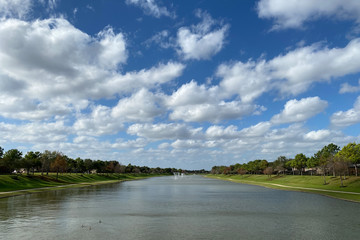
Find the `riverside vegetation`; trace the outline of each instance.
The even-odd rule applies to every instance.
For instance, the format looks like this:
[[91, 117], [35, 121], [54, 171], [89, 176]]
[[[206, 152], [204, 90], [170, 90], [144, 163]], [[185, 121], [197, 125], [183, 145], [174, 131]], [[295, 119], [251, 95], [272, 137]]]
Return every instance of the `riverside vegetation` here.
[[[10, 196], [34, 192], [45, 191], [56, 189], [72, 187], [77, 187], [131, 180], [163, 175], [171, 175], [175, 172], [183, 172], [183, 169], [167, 168], [152, 168], [145, 166], [137, 166], [129, 164], [125, 166], [116, 161], [109, 161], [86, 159], [77, 158], [73, 159], [58, 151], [51, 151], [37, 152], [29, 151], [23, 156], [22, 152], [17, 149], [11, 149], [5, 152], [1, 146], [0, 148], [0, 177], [0, 197]], [[206, 173], [205, 169], [198, 171], [187, 171], [194, 173]]]
[[273, 188], [311, 192], [338, 198], [360, 202], [360, 177], [358, 177], [358, 168], [360, 164], [360, 144], [350, 143], [345, 146], [340, 150], [340, 147], [332, 143], [320, 150], [310, 157], [306, 156], [302, 153], [297, 154], [293, 160], [280, 155], [275, 161], [271, 162], [259, 159], [242, 164], [238, 164], [227, 166], [214, 166], [211, 171], [212, 175], [207, 175], [209, 177], [237, 182], [260, 185]]

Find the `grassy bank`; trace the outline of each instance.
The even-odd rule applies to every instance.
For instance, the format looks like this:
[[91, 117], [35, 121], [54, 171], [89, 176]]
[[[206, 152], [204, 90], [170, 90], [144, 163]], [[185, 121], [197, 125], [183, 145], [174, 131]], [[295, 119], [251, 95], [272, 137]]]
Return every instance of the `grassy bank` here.
[[270, 179], [267, 175], [243, 175], [245, 176], [237, 175], [205, 175], [208, 177], [218, 179], [231, 181], [239, 183], [251, 184], [278, 189], [308, 192], [320, 194], [341, 199], [353, 201], [360, 202], [360, 177], [351, 176], [347, 178], [344, 182], [345, 187], [341, 187], [341, 182], [339, 177], [333, 177], [327, 176], [326, 179], [327, 184], [324, 186], [324, 181], [322, 176], [313, 176], [283, 175], [277, 176], [273, 175]]
[[40, 174], [30, 175], [0, 175], [0, 197], [6, 197], [25, 194], [30, 193], [60, 189], [72, 187], [80, 187], [125, 181], [141, 179], [155, 176], [159, 175], [147, 174], [59, 174], [58, 179], [56, 179], [56, 174], [51, 174], [42, 176]]

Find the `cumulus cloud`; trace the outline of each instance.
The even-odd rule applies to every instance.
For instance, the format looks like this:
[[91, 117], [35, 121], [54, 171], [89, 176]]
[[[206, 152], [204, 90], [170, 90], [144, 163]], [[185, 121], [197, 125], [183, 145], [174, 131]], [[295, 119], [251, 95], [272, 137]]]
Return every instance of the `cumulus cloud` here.
[[340, 93], [342, 94], [347, 93], [353, 93], [358, 92], [360, 91], [360, 78], [359, 81], [359, 85], [357, 86], [353, 86], [347, 83], [342, 84], [340, 89], [339, 92]]
[[229, 101], [231, 102], [220, 101], [219, 103], [213, 104], [206, 103], [202, 104], [182, 106], [176, 107], [170, 115], [169, 118], [172, 120], [182, 120], [188, 122], [201, 122], [205, 121], [217, 123], [223, 121], [223, 120], [238, 119], [242, 118], [244, 116], [251, 115], [259, 109], [261, 112], [261, 107], [251, 104], [244, 104], [239, 101]]
[[305, 22], [317, 19], [323, 17], [342, 19], [349, 19], [354, 20], [358, 23], [360, 23], [360, 5], [359, 1], [353, 0], [346, 1], [342, 0], [331, 0], [333, 1], [323, 0], [314, 1], [310, 0], [303, 0], [299, 1], [295, 0], [260, 0], [257, 5], [257, 10], [260, 18], [274, 19], [274, 29], [299, 28], [303, 26]]
[[335, 113], [331, 116], [331, 122], [333, 126], [340, 127], [345, 127], [350, 126], [356, 124], [360, 122], [360, 98], [359, 96], [354, 104], [353, 108], [346, 111], [339, 111]]
[[131, 121], [129, 122], [138, 121], [150, 121], [154, 118], [164, 113], [164, 109], [159, 104], [161, 101], [161, 97], [157, 96], [145, 89], [142, 89], [130, 97], [126, 98], [120, 99], [118, 103], [112, 110], [112, 116], [117, 119], [123, 119], [123, 121]]
[[268, 61], [262, 59], [256, 62], [251, 60], [245, 63], [241, 62], [234, 62], [221, 64], [217, 70], [216, 75], [221, 78], [220, 86], [223, 91], [229, 95], [238, 94], [242, 101], [247, 102], [251, 102], [266, 92], [276, 89], [284, 96], [291, 95], [296, 95], [304, 92], [315, 82], [329, 81], [332, 79], [350, 74], [358, 73], [360, 70], [360, 38], [351, 40], [345, 48], [334, 48], [330, 49], [317, 44], [298, 48], [289, 52], [284, 55], [280, 55]]
[[220, 94], [219, 90], [217, 86], [208, 87], [203, 84], [198, 86], [197, 82], [192, 80], [191, 82], [184, 84], [171, 95], [167, 97], [166, 104], [171, 107], [189, 105], [193, 105], [207, 103], [211, 102], [215, 103], [218, 102]]
[[[67, 20], [58, 18], [32, 21], [28, 22], [14, 19], [8, 19], [0, 22], [0, 60], [1, 64], [0, 69], [0, 95], [3, 102], [1, 116], [25, 119], [26, 117], [44, 119], [52, 115], [62, 115], [84, 106], [83, 101], [112, 97], [116, 94], [134, 92], [144, 87], [151, 88], [172, 80], [180, 75], [185, 67], [183, 64], [173, 62], [161, 63], [151, 68], [121, 74], [118, 67], [127, 61], [126, 41], [122, 33], [115, 34], [111, 27], [107, 27], [95, 36], [90, 36], [71, 25]], [[12, 110], [15, 105], [19, 109], [17, 113]]]
[[244, 103], [240, 101], [227, 101], [223, 100], [223, 94], [219, 90], [218, 86], [214, 86], [208, 87], [204, 85], [199, 85], [194, 81], [183, 85], [176, 91], [172, 95], [165, 97], [165, 103], [169, 108], [172, 111], [168, 117], [172, 120], [182, 120], [186, 122], [200, 122], [204, 121], [217, 123], [224, 120], [235, 119], [239, 119], [245, 116], [258, 113], [264, 110], [264, 108], [260, 106], [252, 104]]
[[[203, 21], [197, 25], [193, 25], [190, 27], [183, 27], [178, 30], [177, 36], [178, 54], [186, 60], [194, 59], [197, 60], [209, 59], [220, 51], [223, 47], [225, 42], [225, 38], [228, 30], [229, 29], [229, 25], [219, 23], [211, 18], [211, 16], [207, 13], [199, 10], [196, 15]], [[214, 25], [218, 25], [220, 26], [214, 29]]]
[[269, 89], [269, 86], [271, 78], [270, 74], [269, 76], [268, 64], [263, 60], [259, 62], [249, 61], [246, 63], [238, 62], [226, 64], [221, 64], [217, 70], [216, 75], [223, 79], [220, 83], [220, 87], [229, 95], [238, 94], [243, 102], [251, 102], [260, 96]]
[[272, 116], [271, 122], [276, 124], [289, 123], [300, 122], [305, 121], [310, 118], [324, 111], [328, 104], [327, 101], [322, 100], [318, 97], [308, 97], [310, 98], [305, 98], [298, 100], [294, 99], [287, 102], [284, 107], [283, 111], [279, 114]]
[[176, 14], [173, 12], [169, 11], [166, 7], [162, 7], [157, 4], [155, 0], [126, 0], [126, 4], [130, 5], [134, 5], [140, 8], [144, 11], [145, 14], [153, 16], [157, 18], [159, 18], [162, 16], [170, 17], [171, 18], [176, 18]]
[[0, 122], [0, 134], [2, 139], [9, 142], [18, 143], [25, 143], [32, 144], [37, 143], [39, 144], [65, 142], [68, 140], [68, 135], [71, 131], [71, 128], [65, 125], [63, 121], [57, 121], [55, 122], [51, 122], [45, 123], [39, 122], [35, 122], [24, 124], [13, 124]]
[[129, 127], [127, 131], [128, 134], [135, 135], [146, 138], [158, 140], [165, 139], [187, 139], [196, 137], [201, 131], [201, 128], [193, 128], [184, 124], [166, 123], [168, 124], [162, 123], [164, 124], [134, 124]]
[[326, 129], [322, 129], [322, 130], [315, 131], [311, 131], [305, 134], [304, 138], [305, 140], [318, 141], [323, 140], [330, 136], [331, 132], [331, 131]]
[[89, 115], [85, 114], [78, 115], [76, 121], [73, 126], [75, 133], [80, 136], [91, 136], [110, 135], [118, 133], [119, 131], [123, 129], [123, 123], [120, 119], [112, 117], [112, 109], [105, 106], [100, 105], [93, 107], [92, 111]]

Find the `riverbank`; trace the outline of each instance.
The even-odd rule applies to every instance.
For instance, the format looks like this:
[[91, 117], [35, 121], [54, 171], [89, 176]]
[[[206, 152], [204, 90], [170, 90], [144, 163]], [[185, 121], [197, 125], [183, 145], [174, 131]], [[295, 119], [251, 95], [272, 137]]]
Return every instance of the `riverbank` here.
[[346, 179], [343, 183], [345, 187], [341, 187], [341, 181], [339, 177], [333, 177], [327, 176], [326, 179], [327, 184], [323, 185], [324, 181], [322, 176], [315, 176], [281, 175], [277, 176], [273, 174], [271, 178], [266, 175], [214, 175], [210, 174], [205, 176], [207, 177], [217, 179], [230, 181], [238, 183], [257, 185], [276, 189], [307, 192], [319, 194], [340, 199], [357, 202], [360, 202], [360, 177], [351, 176]]
[[67, 188], [82, 187], [96, 185], [113, 183], [125, 181], [135, 180], [158, 176], [161, 175], [147, 174], [73, 174], [59, 174], [58, 179], [56, 179], [56, 174], [49, 173], [49, 175], [43, 175], [38, 174], [32, 175], [0, 175], [0, 198], [20, 195], [33, 193], [63, 189]]

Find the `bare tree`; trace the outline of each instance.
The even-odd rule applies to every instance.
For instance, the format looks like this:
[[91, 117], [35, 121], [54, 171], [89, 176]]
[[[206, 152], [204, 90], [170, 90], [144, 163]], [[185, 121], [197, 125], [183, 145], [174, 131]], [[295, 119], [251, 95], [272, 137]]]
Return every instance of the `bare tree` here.
[[273, 168], [271, 167], [267, 167], [266, 169], [265, 167], [264, 174], [268, 175], [268, 176], [270, 179], [273, 172]]
[[338, 174], [340, 178], [341, 182], [341, 187], [344, 187], [342, 175], [344, 177], [344, 181], [346, 173], [348, 170], [349, 161], [344, 157], [340, 155], [336, 155], [334, 158], [333, 165], [334, 172]]

